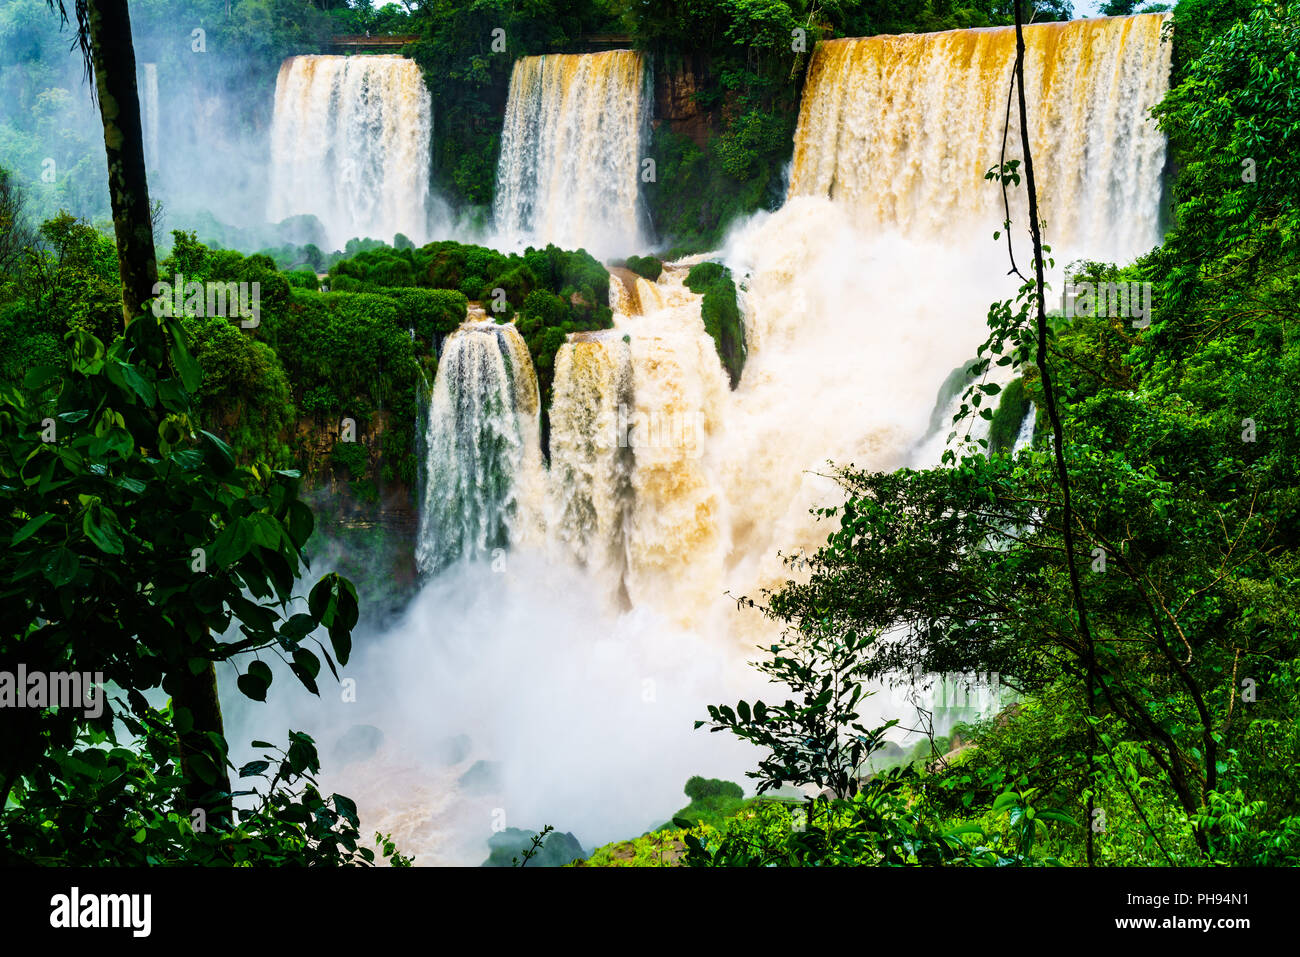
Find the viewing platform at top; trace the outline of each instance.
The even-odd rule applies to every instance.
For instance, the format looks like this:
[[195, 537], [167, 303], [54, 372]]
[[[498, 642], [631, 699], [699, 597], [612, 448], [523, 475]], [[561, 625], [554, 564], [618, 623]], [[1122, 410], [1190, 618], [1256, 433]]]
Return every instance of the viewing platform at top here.
[[330, 38], [326, 45], [331, 51], [341, 53], [375, 51], [397, 52], [404, 46], [420, 39], [419, 35], [378, 35], [370, 36], [362, 35], [336, 35]]
[[[328, 51], [334, 53], [397, 52], [404, 46], [419, 40], [419, 35], [340, 35], [331, 36], [324, 46]], [[573, 40], [557, 44], [564, 47], [565, 52], [590, 52], [631, 47], [633, 38], [631, 34], [617, 33], [586, 34]]]

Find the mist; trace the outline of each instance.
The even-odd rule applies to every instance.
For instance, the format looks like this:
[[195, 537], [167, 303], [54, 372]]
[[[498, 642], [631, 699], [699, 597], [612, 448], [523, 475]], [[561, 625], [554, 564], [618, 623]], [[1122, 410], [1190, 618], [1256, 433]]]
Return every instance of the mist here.
[[[390, 832], [418, 864], [479, 864], [488, 856], [487, 837], [502, 827], [572, 831], [587, 851], [612, 840], [629, 838], [664, 823], [688, 801], [680, 789], [693, 774], [737, 780], [754, 792], [744, 773], [757, 765], [758, 750], [727, 735], [692, 730], [693, 721], [707, 717], [706, 705], [772, 693], [733, 645], [676, 625], [648, 608], [612, 614], [583, 571], [549, 561], [538, 551], [522, 550], [488, 562], [462, 562], [423, 584], [400, 619], [384, 628], [360, 627], [354, 635], [354, 656], [339, 675], [355, 680], [355, 701], [347, 701], [327, 671], [321, 672], [319, 700], [301, 688], [286, 667], [278, 666], [267, 704], [248, 702], [235, 691], [233, 667], [219, 674], [235, 765], [261, 754], [245, 750], [250, 740], [289, 728], [311, 732], [321, 750], [324, 786], [357, 799], [364, 833]], [[357, 725], [373, 725], [384, 737], [373, 753], [349, 757], [345, 735]], [[497, 764], [478, 787], [458, 780], [480, 760]], [[313, 580], [326, 568], [313, 566]]]

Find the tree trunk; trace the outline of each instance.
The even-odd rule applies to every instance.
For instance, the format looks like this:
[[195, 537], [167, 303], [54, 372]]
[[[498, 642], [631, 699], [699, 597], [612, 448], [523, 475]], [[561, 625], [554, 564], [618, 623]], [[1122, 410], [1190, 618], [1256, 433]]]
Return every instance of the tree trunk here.
[[145, 303], [152, 298], [157, 273], [136, 76], [136, 66], [126, 0], [88, 0], [88, 28], [97, 93], [104, 133], [111, 204], [122, 285], [124, 323], [128, 323], [141, 314]]
[[[224, 739], [224, 727], [218, 695], [217, 679], [214, 664], [210, 662], [197, 676], [187, 671], [179, 676], [172, 694], [173, 710], [187, 708], [193, 717], [193, 728], [188, 734], [178, 734], [181, 773], [185, 781], [186, 814], [192, 815], [196, 809], [203, 809], [206, 823], [230, 820], [230, 795], [231, 787], [224, 749], [215, 748], [205, 732], [212, 732]], [[208, 768], [208, 776], [214, 780], [209, 784], [196, 768], [200, 764]], [[222, 797], [213, 797], [214, 792], [221, 793]]]
[[[157, 274], [132, 35], [126, 0], [88, 0], [86, 25], [104, 134], [111, 201], [122, 286], [124, 323], [128, 323], [141, 314], [146, 303], [153, 297]], [[211, 662], [196, 676], [186, 668], [174, 678], [173, 707], [187, 709], [193, 717], [193, 728], [177, 737], [188, 812], [201, 807], [207, 819], [223, 819], [229, 816], [229, 797], [212, 798], [213, 791], [229, 795], [230, 785], [224, 748], [215, 747], [208, 732], [225, 739], [215, 669]]]
[[1083, 643], [1086, 673], [1087, 753], [1088, 777], [1085, 830], [1086, 858], [1089, 868], [1095, 865], [1094, 817], [1095, 803], [1097, 737], [1094, 723], [1098, 674], [1095, 645], [1088, 619], [1075, 558], [1076, 549], [1070, 479], [1064, 455], [1063, 429], [1048, 363], [1048, 325], [1045, 310], [1045, 284], [1042, 239], [1035, 178], [1030, 143], [1024, 78], [1025, 48], [1021, 7], [1021, 0], [1015, 0], [1014, 6], [1017, 53], [1015, 67], [1021, 138], [1028, 203], [1029, 224], [1034, 253], [1035, 319], [1037, 338], [1036, 363], [1039, 371], [1046, 409], [1052, 430], [1055, 464], [1062, 491], [1062, 521], [1067, 571], [1078, 618], [1078, 626]]

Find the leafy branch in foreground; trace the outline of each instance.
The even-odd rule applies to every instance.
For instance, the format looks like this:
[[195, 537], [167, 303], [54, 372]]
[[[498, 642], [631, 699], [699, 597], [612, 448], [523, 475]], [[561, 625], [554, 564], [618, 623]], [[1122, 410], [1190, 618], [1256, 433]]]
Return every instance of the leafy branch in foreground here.
[[543, 829], [531, 838], [531, 846], [522, 851], [522, 860], [512, 857], [512, 866], [523, 867], [542, 850], [547, 837], [555, 828], [550, 825], [545, 825]]

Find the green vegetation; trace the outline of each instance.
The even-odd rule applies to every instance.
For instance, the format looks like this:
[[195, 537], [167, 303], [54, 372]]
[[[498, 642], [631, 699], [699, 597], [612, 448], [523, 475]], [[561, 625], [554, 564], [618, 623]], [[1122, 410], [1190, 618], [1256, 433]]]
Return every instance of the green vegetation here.
[[[395, 286], [418, 287], [400, 294], [417, 296], [411, 302], [435, 311], [415, 324], [418, 333], [434, 346], [454, 328], [453, 321], [466, 299], [481, 302], [486, 312], [498, 321], [514, 320], [529, 349], [541, 392], [543, 444], [546, 448], [555, 356], [569, 333], [612, 328], [612, 312], [609, 306], [609, 272], [583, 249], [571, 253], [549, 244], [545, 249], [528, 248], [522, 255], [501, 253], [482, 247], [444, 241], [416, 249], [377, 248], [333, 265], [328, 283], [333, 290], [381, 291], [393, 296]], [[424, 289], [443, 291], [429, 300]]]
[[[199, 426], [193, 401], [203, 380], [180, 321], [144, 314], [107, 346], [84, 328], [70, 332], [70, 350], [57, 364], [31, 367], [20, 390], [8, 382], [1, 387], [0, 475], [6, 506], [0, 513], [6, 547], [0, 571], [6, 633], [0, 643], [0, 663], [11, 673], [17, 662], [39, 662], [49, 669], [100, 672], [118, 691], [97, 713], [71, 708], [6, 709], [6, 750], [0, 766], [0, 846], [7, 863], [368, 863], [376, 856], [358, 842], [356, 807], [345, 796], [322, 797], [312, 776], [320, 768], [312, 738], [292, 731], [287, 749], [256, 743], [270, 754], [237, 770], [241, 777], [268, 781], [251, 811], [232, 813], [226, 740], [198, 732], [203, 675], [217, 661], [240, 667], [239, 689], [250, 698], [264, 701], [273, 673], [256, 654], [284, 655], [296, 677], [315, 694], [322, 656], [334, 664], [313, 633], [324, 627], [335, 658], [346, 664], [356, 617], [356, 593], [345, 579], [327, 575], [312, 590], [309, 610], [284, 618], [314, 524], [312, 512], [297, 499], [298, 473], [238, 466], [229, 446]], [[172, 698], [164, 708], [152, 706], [143, 693], [161, 686]], [[243, 633], [235, 642], [217, 640], [233, 620]], [[28, 468], [44, 477], [38, 483], [23, 480]]]
[[652, 256], [630, 256], [624, 264], [628, 269], [640, 276], [652, 282], [657, 281], [663, 270], [663, 265], [662, 261]]
[[482, 866], [495, 867], [524, 866], [520, 862], [521, 856], [525, 864], [537, 867], [562, 867], [585, 858], [585, 852], [575, 837], [570, 833], [561, 833], [550, 829], [541, 836], [545, 839], [535, 842], [533, 833], [517, 828], [507, 828], [489, 837], [489, 856]]
[[991, 419], [989, 428], [988, 449], [991, 454], [1005, 454], [1012, 451], [1021, 426], [1031, 407], [1031, 401], [1026, 391], [1023, 378], [1016, 378], [1001, 391], [1001, 399]]
[[[764, 746], [759, 789], [783, 782], [828, 784], [833, 796], [811, 807], [802, 833], [733, 820], [718, 837], [684, 836], [690, 863], [1209, 864], [1300, 864], [1300, 822], [1292, 796], [1299, 781], [1296, 667], [1300, 639], [1297, 418], [1300, 348], [1286, 330], [1299, 263], [1293, 242], [1300, 189], [1294, 146], [1300, 124], [1288, 100], [1300, 86], [1300, 20], [1288, 8], [1268, 3], [1237, 11], [1240, 21], [1211, 37], [1157, 112], [1183, 165], [1174, 189], [1176, 226], [1162, 245], [1130, 266], [1076, 265], [1076, 275], [1152, 282], [1156, 317], [1147, 329], [1107, 316], [1058, 321], [1049, 332], [1049, 361], [1073, 503], [1066, 513], [1057, 460], [1046, 446], [990, 455], [948, 453], [948, 468], [886, 474], [840, 469], [846, 502], [819, 512], [832, 526], [805, 583], [790, 582], [756, 605], [786, 629], [786, 639], [761, 666], [785, 679], [796, 698], [779, 707], [758, 702], [709, 708], [709, 723]], [[881, 732], [854, 723], [861, 681], [914, 671], [997, 673], [1020, 702], [970, 730], [972, 746], [947, 761], [862, 778], [844, 741], [874, 748]], [[1041, 406], [1048, 394], [1034, 361], [1034, 286], [1027, 282], [1016, 302], [995, 304], [964, 414], [996, 418], [981, 402], [998, 391], [978, 378], [996, 361], [1024, 368], [1024, 396]], [[1068, 581], [1065, 526], [1076, 535], [1077, 596]]]
[[[687, 781], [684, 791], [691, 800], [689, 805], [675, 813], [672, 818], [674, 822], [679, 820], [688, 821], [694, 825], [702, 823], [714, 826], [719, 826], [746, 806], [743, 789], [740, 785], [731, 782], [694, 776]], [[666, 824], [658, 830], [672, 829], [672, 825]]]
[[692, 267], [684, 283], [693, 292], [704, 295], [701, 310], [706, 332], [713, 338], [718, 355], [728, 374], [732, 390], [739, 384], [746, 357], [744, 326], [737, 300], [737, 291], [729, 269], [716, 262], [704, 262]]

